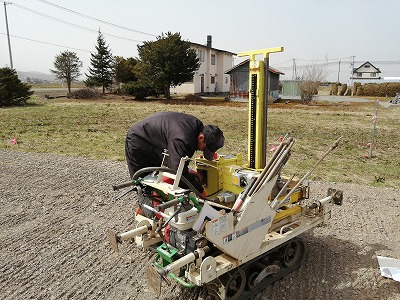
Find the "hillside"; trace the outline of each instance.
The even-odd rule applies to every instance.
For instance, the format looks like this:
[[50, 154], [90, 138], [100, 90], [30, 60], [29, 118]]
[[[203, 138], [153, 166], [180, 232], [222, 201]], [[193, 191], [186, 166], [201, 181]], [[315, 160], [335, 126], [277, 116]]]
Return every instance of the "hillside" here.
[[30, 71], [26, 72], [22, 71], [17, 71], [18, 76], [21, 81], [25, 82], [30, 81], [39, 82], [51, 82], [56, 80], [56, 78], [54, 75], [42, 73], [40, 72]]

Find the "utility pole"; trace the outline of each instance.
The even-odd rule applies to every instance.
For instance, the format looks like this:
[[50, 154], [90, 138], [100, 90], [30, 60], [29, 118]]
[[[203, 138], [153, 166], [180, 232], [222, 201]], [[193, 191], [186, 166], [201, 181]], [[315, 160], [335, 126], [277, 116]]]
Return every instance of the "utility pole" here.
[[293, 61], [292, 77], [292, 80], [296, 80], [297, 75], [296, 72], [296, 64], [295, 60], [297, 59], [292, 59]]
[[337, 81], [339, 84], [340, 80], [340, 70], [341, 60], [339, 60], [338, 76]]
[[8, 22], [7, 15], [6, 5], [9, 4], [11, 4], [11, 2], [5, 2], [4, 0], [4, 8], [5, 16], [6, 26], [8, 42], [9, 51], [10, 61], [10, 66], [12, 71], [13, 69], [12, 55], [11, 48], [9, 32]]
[[[293, 61], [292, 79], [292, 81], [297, 80], [297, 76], [296, 63], [296, 59], [292, 59]], [[292, 82], [290, 86], [291, 86], [291, 94], [292, 96], [295, 95], [294, 84], [294, 82]]]
[[354, 73], [353, 75], [354, 67], [354, 60], [355, 56], [350, 56], [352, 57], [351, 72], [351, 78], [350, 76], [351, 80], [351, 87], [353, 87], [353, 79], [354, 79], [353, 77]]

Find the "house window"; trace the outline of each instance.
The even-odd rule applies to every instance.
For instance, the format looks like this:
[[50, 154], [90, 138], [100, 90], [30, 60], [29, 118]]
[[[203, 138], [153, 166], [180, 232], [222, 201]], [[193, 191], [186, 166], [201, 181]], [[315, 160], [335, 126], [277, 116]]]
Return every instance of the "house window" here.
[[228, 84], [228, 77], [225, 77], [225, 84]]
[[370, 68], [370, 66], [371, 65], [367, 64], [366, 63], [365, 68]]
[[205, 52], [204, 50], [198, 50], [198, 51], [197, 55], [200, 62], [204, 62]]
[[215, 54], [211, 54], [211, 65], [215, 65], [216, 63], [216, 58]]
[[357, 73], [357, 77], [362, 77], [362, 73]]
[[215, 84], [215, 76], [211, 76], [211, 84]]
[[371, 73], [371, 77], [376, 77], [376, 73]]

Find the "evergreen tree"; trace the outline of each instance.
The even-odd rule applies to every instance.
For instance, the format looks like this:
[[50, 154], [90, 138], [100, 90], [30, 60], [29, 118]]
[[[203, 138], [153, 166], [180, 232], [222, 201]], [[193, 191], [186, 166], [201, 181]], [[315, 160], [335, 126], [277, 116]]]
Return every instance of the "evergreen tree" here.
[[104, 94], [106, 89], [112, 84], [113, 80], [114, 73], [113, 71], [114, 61], [112, 53], [108, 46], [107, 46], [103, 36], [99, 30], [99, 34], [97, 40], [97, 45], [95, 46], [97, 53], [91, 53], [91, 57], [90, 59], [92, 67], [89, 67], [89, 75], [85, 74], [88, 78], [83, 82], [89, 87], [101, 86]]
[[58, 79], [67, 81], [68, 90], [68, 94], [72, 93], [71, 92], [71, 83], [77, 79], [81, 75], [80, 70], [82, 63], [74, 52], [72, 52], [68, 51], [63, 52], [55, 57], [54, 66], [55, 70], [51, 69], [50, 71], [55, 74]]
[[9, 68], [0, 68], [0, 106], [22, 105], [26, 103], [29, 98], [34, 92], [30, 90], [31, 86], [21, 82], [18, 77], [16, 71]]
[[114, 60], [115, 64], [114, 65], [115, 79], [117, 83], [125, 83], [137, 81], [137, 78], [134, 72], [134, 69], [138, 61], [138, 60], [132, 57], [128, 58], [125, 58], [120, 56], [116, 56]]
[[161, 86], [164, 91], [164, 95], [168, 100], [170, 97], [170, 86], [176, 86], [193, 79], [194, 73], [200, 66], [195, 50], [190, 48], [190, 43], [181, 39], [180, 33], [173, 34], [169, 32], [167, 34], [159, 36], [156, 41], [150, 42], [144, 42], [144, 44], [138, 47], [138, 51], [140, 60], [135, 69], [140, 81], [144, 81], [144, 83], [151, 86], [157, 91]]

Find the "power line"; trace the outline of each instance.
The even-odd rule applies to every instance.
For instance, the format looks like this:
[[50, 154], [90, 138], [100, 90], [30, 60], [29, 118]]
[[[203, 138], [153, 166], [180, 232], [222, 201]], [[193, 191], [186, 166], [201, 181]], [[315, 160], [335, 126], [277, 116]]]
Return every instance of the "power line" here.
[[[349, 65], [353, 64], [355, 65], [365, 63], [365, 61], [353, 61], [355, 62], [348, 60], [349, 61], [343, 60], [337, 60], [339, 61], [334, 61], [330, 62], [315, 64], [317, 66], [327, 66], [336, 65], [340, 62], [342, 64], [349, 64]], [[396, 66], [400, 65], [400, 61], [395, 60], [393, 61], [375, 61], [371, 60], [368, 62], [370, 62], [377, 65], [381, 64], [382, 65], [390, 65], [395, 67]], [[282, 66], [278, 68], [281, 70], [293, 70], [293, 65], [292, 63], [292, 66]], [[298, 68], [304, 68], [308, 66], [309, 65], [302, 65], [296, 64], [297, 69]], [[306, 61], [308, 60], [298, 59], [294, 59], [290, 60], [293, 62], [293, 60], [298, 61], [298, 60], [302, 61]], [[286, 61], [285, 63], [290, 62], [290, 61]], [[281, 65], [283, 64], [282, 62]]]
[[346, 58], [351, 58], [349, 57], [340, 57], [342, 58], [337, 58], [327, 59], [329, 58], [321, 59], [300, 59], [296, 58], [296, 60], [305, 61], [317, 62], [318, 61], [325, 61], [327, 62], [332, 60], [336, 62], [337, 64], [337, 61], [342, 60]]
[[[55, 46], [61, 47], [69, 49], [77, 50], [91, 53], [91, 51], [77, 48], [66, 46], [50, 43], [41, 41], [28, 38], [21, 37], [13, 35], [10, 35], [11, 37], [21, 39], [30, 41], [45, 44]], [[7, 34], [0, 32], [0, 34], [5, 35]]]
[[290, 62], [293, 60], [289, 60], [279, 63], [274, 63], [274, 66], [277, 66], [282, 65], [286, 63]]
[[86, 18], [100, 22], [104, 24], [105, 24], [129, 31], [147, 35], [156, 37], [156, 35], [149, 33], [133, 29], [122, 26], [112, 23], [96, 18], [86, 15], [83, 14], [64, 7], [60, 6], [45, 0], [37, 0], [39, 1], [46, 4], [50, 5], [69, 12], [80, 16]]
[[[56, 21], [82, 29], [93, 32], [99, 32], [96, 30], [92, 29], [76, 24], [60, 19], [56, 18], [51, 16], [34, 10], [18, 4], [12, 3], [11, 4], [18, 8], [22, 9], [41, 16], [47, 18], [49, 18]], [[102, 32], [105, 35], [113, 37], [130, 41], [138, 43], [140, 43], [144, 41], [135, 40], [119, 36], [115, 35], [109, 34]]]
[[369, 62], [373, 62], [375, 64], [400, 64], [400, 60], [394, 61], [376, 61], [372, 60]]

